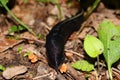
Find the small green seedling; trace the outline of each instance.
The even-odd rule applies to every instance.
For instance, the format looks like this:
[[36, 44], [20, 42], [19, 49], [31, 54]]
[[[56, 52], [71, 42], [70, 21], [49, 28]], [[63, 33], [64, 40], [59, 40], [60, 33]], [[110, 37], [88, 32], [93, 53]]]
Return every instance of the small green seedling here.
[[26, 52], [23, 56], [25, 57], [31, 55], [29, 54], [33, 54], [30, 52]]
[[19, 46], [17, 50], [19, 53], [21, 52], [23, 48], [21, 47], [23, 46]]
[[105, 58], [107, 65], [110, 78], [112, 80], [112, 71], [111, 67], [113, 63], [114, 63], [120, 59], [120, 30], [119, 25], [117, 29], [116, 26], [111, 22], [107, 20], [103, 21], [99, 26], [98, 31], [98, 35], [104, 46], [104, 50], [103, 54]]
[[43, 34], [39, 33], [37, 36], [38, 39], [45, 39], [46, 38]]
[[78, 61], [72, 64], [72, 67], [78, 70], [89, 72], [93, 70], [94, 70], [94, 65], [85, 60], [82, 60]]
[[[103, 44], [101, 43], [101, 41], [94, 37], [89, 35], [87, 36], [87, 42], [86, 41], [84, 45], [85, 45], [86, 49], [87, 50], [89, 56], [91, 56], [92, 58], [98, 57], [98, 55], [102, 54], [104, 47], [103, 47]], [[91, 71], [91, 70], [94, 70], [94, 65], [89, 63], [88, 61], [82, 61], [80, 62], [80, 61], [78, 61], [72, 64], [73, 67], [79, 70], [82, 70], [82, 71]], [[95, 0], [95, 2], [93, 4], [91, 8], [90, 11], [87, 12], [87, 14], [85, 15], [85, 17], [87, 19], [91, 13], [93, 12], [94, 9], [97, 7], [97, 6], [100, 3], [100, 0]], [[93, 39], [93, 40], [95, 40], [95, 43], [92, 41], [93, 44], [91, 44], [91, 42], [89, 43], [89, 39], [90, 39], [90, 41]], [[89, 50], [92, 49], [92, 51], [89, 51]], [[97, 44], [97, 48], [96, 48], [96, 44]], [[82, 67], [84, 63], [84, 67]], [[90, 49], [89, 49], [90, 46]], [[95, 44], [95, 43], [97, 43]], [[91, 48], [91, 47], [93, 47]], [[94, 45], [93, 44], [94, 44]]]
[[24, 27], [30, 32], [34, 35], [36, 34], [31, 30], [33, 29], [31, 29], [27, 26], [14, 15], [7, 6], [7, 3], [11, 0], [0, 0], [0, 6], [5, 8], [10, 15], [22, 26]]
[[97, 57], [98, 70], [98, 72], [100, 68], [99, 67], [99, 55], [102, 54], [102, 53], [104, 49], [103, 43], [98, 39], [95, 37], [91, 35], [87, 35], [84, 41], [84, 48], [87, 54], [92, 58], [96, 58]]
[[9, 29], [9, 33], [17, 32], [21, 31], [26, 30], [26, 28], [20, 25], [18, 26], [13, 25], [15, 26], [13, 26]]

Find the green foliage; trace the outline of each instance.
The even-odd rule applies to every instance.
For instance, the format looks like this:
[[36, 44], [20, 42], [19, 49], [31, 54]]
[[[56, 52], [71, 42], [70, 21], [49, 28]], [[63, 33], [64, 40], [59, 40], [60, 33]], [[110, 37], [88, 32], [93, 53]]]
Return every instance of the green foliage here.
[[18, 29], [17, 26], [13, 26], [9, 29], [9, 33], [15, 32], [19, 30]]
[[34, 35], [36, 34], [27, 26], [14, 15], [7, 6], [6, 4], [10, 1], [8, 0], [0, 0], [0, 6], [4, 7], [7, 11], [19, 24], [24, 27], [30, 32]]
[[116, 27], [120, 33], [120, 25]]
[[8, 29], [9, 33], [22, 31], [25, 30], [26, 30], [26, 28], [20, 25], [18, 26], [13, 25], [15, 26], [12, 26], [9, 30]]
[[25, 57], [30, 55], [32, 53], [30, 52], [26, 52], [23, 56]]
[[18, 26], [13, 25], [15, 26], [13, 26], [9, 29], [9, 33], [23, 31], [21, 30], [26, 30], [26, 28], [20, 25]]
[[76, 69], [83, 71], [87, 71], [88, 72], [94, 70], [94, 65], [85, 60], [82, 60], [78, 61], [72, 64], [72, 68], [73, 67]]
[[21, 47], [23, 46], [19, 46], [17, 50], [19, 52], [21, 52], [23, 48]]
[[0, 65], [0, 70], [3, 71], [5, 70], [5, 67], [2, 65]]
[[8, 0], [0, 0], [0, 5], [2, 8], [4, 4], [5, 5], [10, 1]]
[[39, 39], [41, 39], [43, 35], [40, 33], [37, 35], [38, 40]]
[[88, 55], [93, 58], [97, 57], [100, 53], [101, 55], [104, 49], [104, 47], [101, 41], [95, 37], [91, 35], [87, 35], [84, 41], [84, 48]]
[[112, 73], [111, 68], [112, 64], [119, 60], [120, 58], [120, 32], [119, 31], [113, 23], [108, 21], [109, 20], [106, 20], [104, 21], [99, 25], [98, 32], [99, 37], [102, 42], [104, 46], [104, 53], [103, 54], [107, 63], [109, 73], [110, 77], [111, 80], [112, 80]]

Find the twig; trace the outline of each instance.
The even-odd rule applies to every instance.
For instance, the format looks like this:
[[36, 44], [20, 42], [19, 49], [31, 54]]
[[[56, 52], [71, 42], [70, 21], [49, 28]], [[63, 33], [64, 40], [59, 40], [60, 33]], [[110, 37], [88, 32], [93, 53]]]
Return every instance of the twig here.
[[48, 25], [43, 22], [41, 22], [41, 25], [48, 29], [48, 30], [52, 30], [51, 29]]
[[120, 74], [120, 70], [117, 69], [112, 67], [112, 71], [113, 70], [118, 73]]
[[80, 57], [84, 58], [84, 56], [79, 53], [75, 52], [74, 51], [65, 49], [65, 51], [72, 53], [79, 56]]
[[[86, 12], [85, 16], [85, 20], [87, 20], [92, 13], [98, 5], [100, 2], [100, 0], [95, 0], [95, 1], [91, 7], [90, 7], [89, 11]], [[81, 26], [80, 30], [78, 31], [78, 35], [79, 35], [81, 31], [85, 28], [85, 26]], [[84, 22], [83, 25], [85, 24]]]
[[100, 1], [101, 0], [95, 0], [95, 2], [93, 4], [90, 8], [90, 9], [85, 16], [86, 18], [86, 20], [95, 9], [98, 5]]
[[53, 72], [50, 72], [50, 73], [38, 76], [33, 78], [33, 80], [39, 79], [45, 77], [49, 76], [53, 74]]

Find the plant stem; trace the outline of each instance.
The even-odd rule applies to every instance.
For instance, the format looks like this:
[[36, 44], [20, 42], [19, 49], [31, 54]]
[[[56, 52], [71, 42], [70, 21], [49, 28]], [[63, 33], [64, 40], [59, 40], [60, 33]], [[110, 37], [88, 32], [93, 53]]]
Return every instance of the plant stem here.
[[63, 15], [62, 17], [62, 13], [61, 8], [59, 3], [56, 3], [57, 7], [59, 11], [59, 16], [60, 14], [59, 18], [62, 19]]
[[98, 71], [99, 74], [100, 70], [99, 59], [99, 54], [97, 57], [97, 61]]
[[33, 29], [31, 29], [27, 26], [14, 15], [9, 9], [6, 5], [2, 4], [4, 7], [8, 12], [17, 22], [28, 30], [28, 31], [34, 35], [36, 34], [31, 30]]
[[111, 66], [108, 66], [108, 71], [110, 79], [111, 80], [113, 80], [112, 73], [112, 71]]
[[93, 11], [94, 11], [98, 4], [99, 4], [100, 0], [95, 0], [95, 1], [91, 7], [89, 11], [88, 10], [86, 16], [85, 14], [86, 20], [90, 15]]

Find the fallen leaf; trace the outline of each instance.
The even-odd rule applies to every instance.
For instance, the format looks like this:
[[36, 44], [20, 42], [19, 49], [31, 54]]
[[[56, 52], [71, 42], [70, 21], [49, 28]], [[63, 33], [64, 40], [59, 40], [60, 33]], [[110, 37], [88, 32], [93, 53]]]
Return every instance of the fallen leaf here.
[[2, 74], [5, 79], [10, 79], [15, 76], [21, 74], [25, 73], [27, 71], [27, 67], [22, 65], [21, 66], [17, 66], [5, 68], [7, 69], [2, 73], [4, 74]]
[[37, 62], [39, 60], [37, 59], [39, 58], [35, 57], [30, 61], [33, 63]]
[[60, 72], [63, 73], [67, 71], [67, 65], [65, 63], [61, 65], [63, 66], [60, 67]]
[[30, 60], [34, 58], [36, 56], [32, 53], [31, 54], [30, 53], [28, 57]]
[[37, 62], [38, 61], [38, 57], [34, 54], [30, 54], [28, 57], [31, 61], [33, 63]]
[[[2, 52], [10, 48], [11, 48], [16, 45], [22, 42], [23, 40], [10, 39], [6, 38], [1, 38], [0, 41], [0, 52]], [[2, 36], [0, 36], [0, 37], [4, 37]]]

